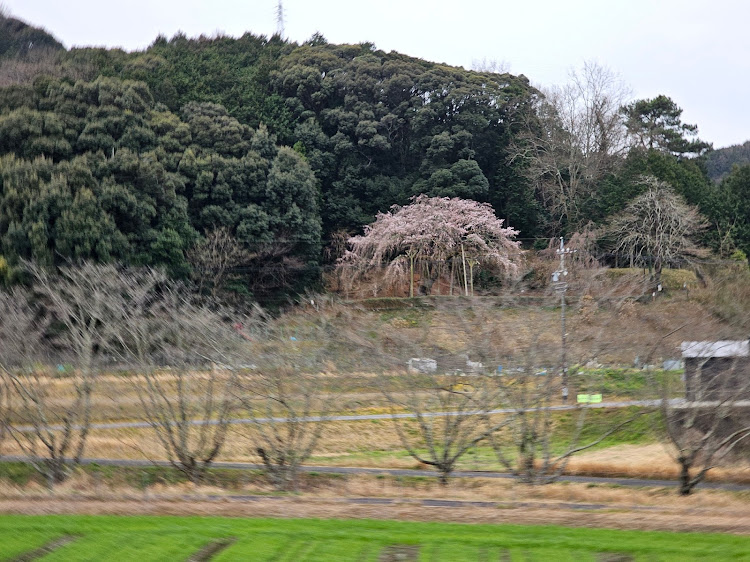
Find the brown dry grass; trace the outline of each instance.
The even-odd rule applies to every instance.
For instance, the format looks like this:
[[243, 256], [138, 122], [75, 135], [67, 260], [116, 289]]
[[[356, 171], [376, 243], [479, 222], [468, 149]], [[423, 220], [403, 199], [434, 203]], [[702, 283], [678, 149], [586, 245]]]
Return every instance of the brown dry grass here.
[[406, 502], [390, 506], [378, 506], [351, 504], [343, 500], [264, 500], [248, 502], [155, 499], [149, 501], [107, 498], [103, 499], [80, 498], [75, 500], [65, 499], [0, 499], [0, 512], [18, 514], [154, 515], [304, 518], [379, 519], [472, 523], [545, 525], [632, 530], [654, 530], [678, 532], [719, 532], [745, 535], [750, 533], [750, 513], [745, 513], [743, 517], [718, 511], [710, 514], [692, 512], [688, 509], [679, 512], [659, 513], [624, 509], [618, 510], [586, 511], [583, 517], [580, 509], [518, 506], [501, 509], [477, 507], [463, 508], [427, 508]]
[[[426, 469], [425, 467], [406, 454], [390, 420], [366, 420], [350, 422], [331, 422], [308, 464], [324, 466], [382, 468]], [[626, 444], [580, 453], [570, 460], [566, 474], [574, 475], [675, 480], [679, 470], [662, 443], [632, 445]], [[87, 445], [86, 456], [94, 458], [166, 460], [165, 453], [149, 428], [114, 430], [92, 430]], [[247, 429], [242, 426], [232, 426], [229, 437], [218, 461], [260, 463], [246, 434]], [[707, 480], [718, 482], [750, 483], [750, 462], [737, 460], [713, 469], [707, 474]], [[485, 457], [479, 460], [465, 458], [460, 469], [501, 470], [498, 464]], [[20, 455], [24, 453], [10, 440], [4, 444], [4, 455]]]
[[[738, 513], [750, 512], [748, 493], [701, 489], [689, 497], [677, 496], [677, 487], [666, 488], [658, 487], [631, 488], [603, 484], [563, 483], [539, 486], [530, 486], [508, 479], [476, 478], [453, 478], [448, 486], [441, 486], [436, 479], [364, 475], [329, 476], [301, 475], [299, 489], [300, 495], [278, 496], [299, 499], [333, 499], [349, 497], [390, 498], [405, 500], [436, 499], [458, 501], [485, 501], [510, 504], [517, 503], [545, 505], [559, 503], [594, 504], [610, 507], [657, 507], [663, 509], [722, 509]], [[229, 498], [236, 494], [267, 495], [274, 494], [274, 489], [263, 476], [255, 475], [231, 489], [210, 485], [196, 485], [189, 482], [150, 485], [146, 490], [138, 490], [123, 484], [107, 484], [94, 474], [78, 470], [64, 483], [56, 485], [52, 493], [39, 483], [32, 481], [22, 486], [0, 481], [0, 499], [43, 499], [87, 497], [149, 500], [162, 497], [174, 499], [187, 495], [197, 499], [212, 497]]]
[[[381, 450], [394, 452], [394, 456], [401, 453], [402, 449], [399, 439], [390, 420], [367, 420], [350, 422], [330, 422], [320, 441], [315, 453], [321, 459], [370, 453], [376, 447]], [[99, 458], [164, 460], [164, 453], [151, 428], [127, 428], [114, 430], [92, 429], [89, 435], [86, 448], [86, 456]], [[247, 426], [233, 425], [219, 460], [242, 462], [258, 462], [252, 451], [253, 448], [248, 438]], [[11, 439], [3, 443], [3, 452], [7, 455], [19, 455], [23, 453]], [[396, 466], [413, 467], [416, 461], [409, 461], [405, 464]], [[390, 459], [386, 459], [384, 464], [374, 466], [393, 466]], [[373, 466], [372, 462], [363, 466]]]
[[[625, 444], [580, 454], [572, 459], [567, 470], [568, 475], [615, 476], [639, 478], [672, 480], [677, 478], [679, 473], [678, 467], [671, 457], [665, 446], [661, 444], [653, 444], [631, 445]], [[723, 466], [714, 468], [707, 474], [707, 481], [723, 482], [750, 483], [750, 463], [746, 460], [736, 460]]]
[[[533, 488], [510, 481], [484, 480], [458, 480], [443, 488], [432, 481], [403, 483], [400, 479], [355, 476], [306, 487], [302, 496], [290, 496], [248, 501], [230, 497], [224, 489], [186, 485], [152, 487], [143, 493], [128, 489], [97, 489], [90, 476], [79, 474], [50, 494], [39, 487], [29, 486], [22, 488], [0, 485], [0, 513], [42, 514], [199, 515], [394, 519], [428, 521], [451, 521], [475, 523], [556, 524], [574, 526], [651, 530], [750, 533], [750, 503], [743, 494], [702, 490], [687, 498], [678, 497], [673, 489], [623, 489], [577, 484], [559, 484]], [[420, 505], [426, 499], [497, 502], [497, 507], [475, 507], [431, 508]], [[360, 497], [395, 498], [394, 504], [373, 506], [353, 503], [347, 499]], [[243, 494], [265, 494], [269, 488], [255, 484], [242, 489]]]

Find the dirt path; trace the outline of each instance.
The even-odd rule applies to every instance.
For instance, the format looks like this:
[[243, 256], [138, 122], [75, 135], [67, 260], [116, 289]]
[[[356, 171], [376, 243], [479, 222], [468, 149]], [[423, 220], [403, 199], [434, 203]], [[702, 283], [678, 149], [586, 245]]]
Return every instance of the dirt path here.
[[165, 515], [229, 516], [233, 517], [334, 518], [358, 518], [477, 523], [548, 524], [582, 527], [645, 530], [716, 532], [750, 535], [750, 504], [744, 509], [731, 508], [727, 509], [712, 508], [574, 504], [567, 502], [504, 502], [500, 503], [458, 502], [451, 506], [448, 501], [404, 499], [383, 503], [382, 498], [373, 503], [361, 498], [270, 498], [236, 499], [228, 498], [212, 499], [184, 496], [174, 496], [148, 499], [122, 498], [10, 498], [0, 499], [0, 512], [18, 514]]

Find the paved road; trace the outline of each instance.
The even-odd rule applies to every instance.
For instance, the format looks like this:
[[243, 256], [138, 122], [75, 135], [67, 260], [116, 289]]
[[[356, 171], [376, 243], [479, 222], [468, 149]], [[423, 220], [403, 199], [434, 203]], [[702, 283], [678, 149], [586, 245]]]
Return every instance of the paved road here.
[[[304, 466], [299, 469], [304, 472], [330, 474], [362, 474], [419, 477], [438, 477], [438, 472], [429, 470], [398, 469], [351, 467]], [[637, 487], [676, 487], [678, 483], [674, 480], [643, 479], [610, 477], [562, 476], [558, 481]], [[135, 467], [171, 466], [168, 461], [129, 460], [92, 458], [81, 459], [81, 464], [108, 466]], [[513, 475], [503, 472], [479, 471], [455, 471], [450, 476], [454, 478], [473, 478], [512, 479]], [[243, 470], [264, 470], [263, 465], [250, 463], [228, 462], [214, 462], [211, 467], [218, 469]], [[712, 482], [702, 482], [699, 486], [703, 489], [716, 489], [732, 491], [750, 491], [750, 485]], [[0, 457], [0, 462], [28, 462], [28, 457], [12, 456]]]

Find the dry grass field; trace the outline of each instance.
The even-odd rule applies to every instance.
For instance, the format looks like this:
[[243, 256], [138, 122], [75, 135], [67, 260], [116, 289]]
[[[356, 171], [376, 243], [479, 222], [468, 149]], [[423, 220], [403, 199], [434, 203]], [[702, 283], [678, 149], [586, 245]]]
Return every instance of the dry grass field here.
[[[532, 487], [507, 480], [485, 479], [458, 479], [446, 487], [440, 486], [432, 479], [412, 479], [350, 475], [345, 478], [310, 478], [303, 482], [300, 494], [277, 496], [261, 477], [250, 480], [238, 490], [188, 484], [154, 485], [143, 491], [127, 487], [107, 486], [90, 474], [79, 473], [51, 493], [39, 485], [15, 486], [4, 483], [0, 486], [0, 512], [21, 514], [198, 515], [248, 516], [386, 519], [475, 523], [554, 524], [578, 527], [593, 527], [622, 529], [715, 532], [750, 534], [750, 502], [747, 493], [702, 490], [689, 497], [678, 497], [672, 488], [625, 488], [613, 486], [569, 483]], [[356, 498], [373, 498], [390, 501], [371, 504], [361, 502]], [[431, 507], [435, 500], [441, 500], [449, 505]], [[253, 500], [245, 499], [249, 493]]]
[[[377, 303], [361, 307], [347, 307], [346, 315], [340, 312], [341, 305], [334, 305], [324, 311], [332, 328], [325, 333], [349, 334], [333, 350], [365, 340], [385, 340], [391, 347], [386, 350], [399, 360], [420, 352], [437, 352], [470, 357], [490, 346], [495, 357], [511, 357], [534, 344], [540, 348], [539, 365], [554, 364], [559, 358], [559, 309], [551, 306], [509, 306], [494, 297], [463, 299], [439, 298], [422, 300], [418, 307], [375, 310]], [[609, 291], [610, 298], [603, 298], [601, 286], [597, 297], [571, 297], [567, 321], [569, 363], [631, 367], [636, 356], [647, 357], [657, 364], [662, 360], [679, 357], [679, 344], [683, 340], [736, 338], [745, 336], [743, 324], [722, 319], [711, 302], [697, 288], [690, 294], [678, 290], [651, 303], [618, 296], [614, 288]], [[357, 422], [330, 422], [309, 464], [413, 468], [417, 463], [406, 455], [390, 420], [372, 420]], [[630, 446], [626, 435], [609, 444], [633, 449], [601, 448], [573, 458], [568, 471], [580, 474], [610, 474], [665, 477], [674, 474], [674, 468], [658, 445], [647, 445], [642, 437]], [[332, 414], [388, 413], [390, 409], [378, 387], [376, 373], [353, 373], [339, 366], [336, 355], [328, 356], [319, 392], [328, 396]], [[94, 422], [140, 421], [144, 419], [138, 388], [143, 388], [143, 379], [130, 372], [113, 370], [98, 376], [92, 394], [92, 418]], [[164, 454], [151, 429], [92, 430], [85, 450], [86, 457], [164, 460]], [[309, 329], [310, 316], [298, 310], [274, 320], [283, 325], [282, 333], [295, 334], [294, 353], [330, 344], [305, 337], [319, 337], [319, 332]], [[258, 462], [242, 427], [232, 426], [230, 436], [218, 460]], [[72, 401], [76, 392], [67, 375], [54, 373], [45, 381], [50, 404], [63, 405]], [[637, 382], [604, 389], [605, 400], [653, 397], [654, 390], [644, 386], [638, 371], [629, 371]], [[489, 451], [478, 450], [463, 461], [462, 468], [496, 469]], [[747, 480], [745, 467], [727, 469], [733, 480]], [[2, 444], [4, 454], [20, 454], [19, 448], [9, 439]], [[190, 400], [197, 406], [204, 399], [198, 383]], [[275, 342], [274, 352], [284, 353], [283, 344]], [[190, 376], [199, 382], [206, 374], [197, 372]], [[240, 409], [232, 416], [244, 417]], [[156, 376], [167, 379], [168, 373]]]
[[[678, 498], [675, 487], [624, 488], [610, 485], [562, 483], [534, 487], [503, 479], [451, 479], [449, 486], [439, 486], [427, 467], [408, 456], [390, 419], [329, 422], [307, 465], [422, 469], [425, 477], [304, 475], [298, 493], [279, 495], [262, 475], [250, 472], [228, 485], [197, 485], [157, 478], [144, 487], [81, 469], [51, 492], [39, 481], [12, 484], [12, 480], [0, 479], [0, 512], [26, 514], [138, 514], [361, 518], [562, 525], [605, 528], [713, 531], [750, 534], [750, 498], [746, 492], [715, 491], [699, 487], [693, 496]], [[347, 306], [348, 313], [338, 316], [337, 305], [327, 310], [330, 333], [349, 334], [340, 342], [319, 342], [308, 328], [309, 316], [297, 311], [278, 318], [298, 355], [329, 345], [319, 391], [329, 397], [330, 414], [385, 414], [391, 409], [376, 385], [383, 362], [376, 361], [367, 370], [367, 353], [356, 352], [357, 365], [347, 353], [361, 342], [378, 342], [399, 361], [434, 353], [474, 359], [488, 348], [499, 362], [536, 346], [538, 365], [555, 365], [559, 357], [560, 309], [554, 306], [503, 305], [501, 299], [481, 298], [472, 299], [425, 299], [415, 307], [368, 303], [364, 306]], [[568, 362], [600, 373], [605, 401], [654, 396], [641, 371], [632, 368], [636, 355], [657, 365], [663, 360], [678, 357], [680, 341], [747, 337], [746, 324], [737, 321], [736, 302], [726, 300], [721, 311], [696, 288], [690, 294], [677, 290], [650, 303], [615, 295], [608, 299], [572, 295], [568, 309]], [[678, 469], [650, 429], [652, 422], [644, 421], [637, 427], [629, 427], [595, 448], [574, 456], [567, 468], [566, 474], [676, 479]], [[98, 376], [92, 395], [93, 422], [143, 421], [144, 417], [138, 387], [144, 380], [132, 373], [112, 369]], [[84, 455], [93, 458], [167, 460], [152, 428], [92, 429]], [[225, 446], [216, 461], [260, 462], [244, 425], [232, 425]], [[707, 480], [750, 483], [750, 463], [736, 456], [730, 463], [710, 471]], [[73, 400], [75, 391], [66, 373], [54, 373], [45, 382], [52, 405], [63, 406]], [[479, 444], [460, 460], [457, 469], [500, 470], [491, 448]], [[554, 418], [554, 446], [561, 447], [571, 420], [563, 415]], [[5, 439], [0, 454], [22, 454], [12, 439]], [[380, 506], [357, 503], [356, 497], [389, 500]], [[474, 502], [433, 508], [423, 501]], [[198, 383], [189, 401], [198, 406], [204, 398]], [[597, 414], [589, 423], [605, 425], [609, 414]], [[616, 380], [605, 380], [607, 369], [617, 374]], [[283, 342], [275, 342], [274, 353], [285, 350]], [[207, 375], [196, 371], [192, 376], [197, 383]], [[253, 495], [252, 501], [233, 499], [238, 495]], [[244, 417], [239, 409], [232, 417]]]

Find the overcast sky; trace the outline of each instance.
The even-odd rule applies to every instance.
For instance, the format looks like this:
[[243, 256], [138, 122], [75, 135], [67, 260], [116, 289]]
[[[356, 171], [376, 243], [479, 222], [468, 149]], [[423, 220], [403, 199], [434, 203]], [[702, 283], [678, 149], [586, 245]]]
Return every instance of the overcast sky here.
[[[497, 60], [514, 74], [524, 74], [536, 85], [564, 84], [570, 67], [580, 67], [584, 61], [595, 61], [619, 73], [632, 90], [635, 99], [667, 94], [684, 110], [682, 121], [699, 125], [700, 137], [718, 148], [750, 140], [750, 72], [750, 3], [745, 0], [428, 0], [283, 0], [286, 38], [301, 43], [318, 30], [331, 43], [372, 42], [380, 49], [470, 68], [474, 60]], [[170, 37], [180, 30], [191, 36], [220, 32], [237, 37], [247, 30], [257, 35], [271, 35], [276, 31], [276, 0], [131, 0], [116, 2], [104, 0], [0, 0], [13, 16], [47, 29], [68, 47], [95, 45], [137, 50], [147, 47], [159, 33]]]

